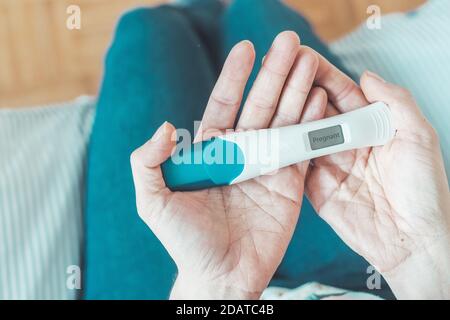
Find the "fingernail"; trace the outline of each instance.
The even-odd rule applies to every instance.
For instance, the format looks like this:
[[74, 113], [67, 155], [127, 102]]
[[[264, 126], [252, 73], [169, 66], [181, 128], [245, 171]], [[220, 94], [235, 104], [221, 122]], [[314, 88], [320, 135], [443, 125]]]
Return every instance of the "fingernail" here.
[[[233, 49], [237, 48], [242, 50], [242, 49], [246, 47], [244, 45], [253, 47], [253, 43], [251, 41], [247, 40], [243, 40], [241, 41], [233, 47]], [[244, 49], [246, 50], [249, 48]]]
[[386, 80], [382, 78], [382, 77], [375, 73], [368, 70], [367, 69], [366, 74], [367, 76], [371, 77], [380, 81], [384, 83], [386, 83]]
[[161, 137], [163, 137], [166, 132], [167, 125], [167, 121], [165, 121], [157, 130], [153, 136], [151, 140], [155, 142], [161, 139]]

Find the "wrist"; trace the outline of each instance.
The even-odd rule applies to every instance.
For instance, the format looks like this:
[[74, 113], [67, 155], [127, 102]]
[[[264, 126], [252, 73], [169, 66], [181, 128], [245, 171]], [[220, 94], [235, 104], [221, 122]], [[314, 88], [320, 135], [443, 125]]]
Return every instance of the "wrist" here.
[[391, 288], [397, 299], [450, 299], [450, 244], [447, 238], [445, 241], [436, 242], [435, 244], [427, 248], [411, 254], [408, 258], [395, 268], [387, 272], [381, 273]]
[[178, 274], [170, 295], [170, 300], [255, 300], [259, 299], [262, 293], [258, 291], [252, 292], [227, 283], [210, 281], [206, 279], [188, 276], [184, 276], [184, 274]]

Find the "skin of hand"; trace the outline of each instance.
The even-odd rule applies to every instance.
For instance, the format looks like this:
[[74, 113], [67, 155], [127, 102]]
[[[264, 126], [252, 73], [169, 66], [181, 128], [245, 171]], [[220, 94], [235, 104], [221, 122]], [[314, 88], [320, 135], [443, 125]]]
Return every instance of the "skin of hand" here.
[[[165, 122], [150, 140], [132, 153], [131, 161], [136, 193], [138, 213], [163, 244], [177, 265], [178, 273], [171, 295], [172, 299], [252, 299], [260, 297], [280, 263], [289, 243], [296, 225], [302, 201], [305, 175], [309, 164], [304, 163], [285, 168], [272, 175], [260, 177], [237, 185], [192, 192], [172, 192], [166, 187], [161, 173], [160, 164], [170, 157], [175, 143], [173, 126]], [[263, 64], [245, 103], [235, 130], [284, 126], [323, 118], [328, 100], [325, 90], [312, 86], [319, 62], [316, 53], [308, 48], [300, 46], [299, 38], [295, 33], [287, 31], [277, 36], [265, 58]], [[196, 140], [206, 139], [225, 129], [233, 128], [248, 78], [254, 65], [255, 53], [251, 42], [243, 41], [235, 46], [229, 54], [206, 108]]]
[[450, 193], [437, 134], [421, 113], [410, 93], [404, 89], [384, 81], [380, 76], [367, 72], [361, 77], [361, 88], [319, 55], [319, 66], [315, 82], [326, 89], [330, 102], [327, 108], [327, 116], [349, 111], [372, 102], [383, 101], [389, 105], [397, 131], [394, 140], [383, 146], [340, 153], [313, 160], [305, 183], [305, 192], [318, 213], [352, 249], [361, 255], [384, 276], [397, 298], [402, 299], [427, 298], [450, 299]]

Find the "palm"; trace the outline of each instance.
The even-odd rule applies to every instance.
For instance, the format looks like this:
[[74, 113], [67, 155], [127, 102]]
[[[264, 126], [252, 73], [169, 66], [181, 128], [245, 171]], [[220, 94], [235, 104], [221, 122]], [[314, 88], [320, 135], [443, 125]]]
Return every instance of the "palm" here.
[[[428, 243], [439, 234], [438, 230], [433, 230], [432, 226], [440, 225], [434, 221], [439, 213], [431, 211], [424, 202], [420, 202], [420, 193], [409, 186], [419, 186], [432, 192], [433, 182], [424, 180], [417, 173], [424, 173], [439, 167], [433, 164], [433, 155], [423, 147], [424, 141], [417, 136], [412, 140], [405, 140], [401, 134], [386, 146], [349, 152], [317, 160], [310, 180], [322, 179], [320, 186], [312, 182], [308, 185], [309, 192], [315, 200], [319, 214], [334, 228], [348, 245], [367, 258], [369, 262], [374, 263], [381, 272], [393, 269], [408, 257], [413, 250], [418, 249], [417, 236], [420, 236], [424, 243]], [[322, 189], [324, 185], [332, 186], [327, 190]]]
[[167, 247], [173, 256], [177, 258], [177, 263], [207, 275], [212, 280], [221, 280], [233, 283], [244, 283], [248, 285], [242, 290], [250, 290], [255, 288], [264, 289], [273, 273], [280, 262], [289, 242], [296, 224], [301, 205], [304, 177], [296, 165], [279, 171], [276, 175], [262, 177], [237, 185], [196, 192], [171, 194], [164, 209], [171, 214], [164, 223], [165, 232], [178, 235], [182, 242]]

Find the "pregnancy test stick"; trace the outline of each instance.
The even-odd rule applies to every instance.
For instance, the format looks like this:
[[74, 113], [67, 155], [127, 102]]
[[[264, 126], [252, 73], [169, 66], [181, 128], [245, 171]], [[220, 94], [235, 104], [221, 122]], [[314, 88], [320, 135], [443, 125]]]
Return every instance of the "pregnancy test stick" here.
[[390, 109], [383, 102], [378, 102], [353, 111], [317, 121], [285, 127], [239, 132], [219, 136], [207, 141], [191, 144], [184, 148], [178, 146], [172, 157], [162, 164], [162, 171], [167, 187], [173, 191], [190, 191], [235, 184], [263, 175], [271, 173], [275, 170], [297, 163], [323, 156], [354, 149], [384, 145], [394, 137], [395, 131], [392, 122]]

